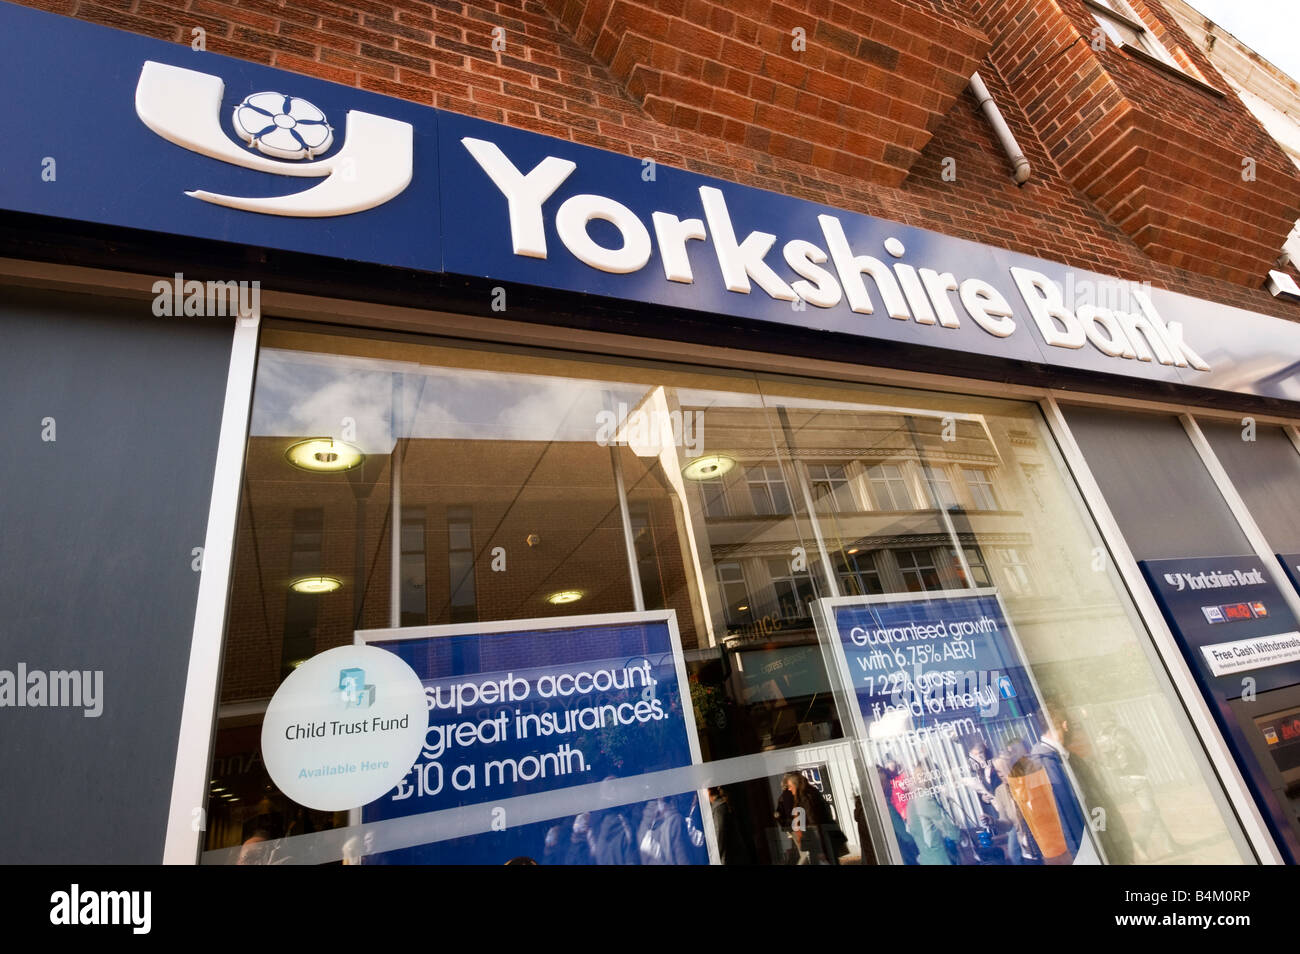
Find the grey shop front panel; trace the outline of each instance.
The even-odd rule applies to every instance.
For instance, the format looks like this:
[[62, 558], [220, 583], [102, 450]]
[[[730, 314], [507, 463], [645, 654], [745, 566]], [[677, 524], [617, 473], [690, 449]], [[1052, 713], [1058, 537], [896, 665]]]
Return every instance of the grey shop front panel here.
[[162, 855], [199, 582], [193, 550], [204, 542], [233, 330], [230, 318], [154, 318], [148, 301], [121, 303], [98, 297], [5, 289], [0, 301], [0, 535], [0, 699], [0, 741], [8, 770], [0, 774], [0, 863], [158, 863]]

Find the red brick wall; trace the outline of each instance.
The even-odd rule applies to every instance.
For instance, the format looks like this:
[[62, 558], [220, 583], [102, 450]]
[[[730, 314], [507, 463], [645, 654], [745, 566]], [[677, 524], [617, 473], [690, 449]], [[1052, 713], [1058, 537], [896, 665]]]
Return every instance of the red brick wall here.
[[[1071, 23], [1059, 21], [1053, 41], [1040, 44], [1021, 19], [1029, 10], [1059, 9], [1056, 0], [968, 0], [902, 4], [928, 12], [932, 33], [944, 33], [957, 18], [978, 25], [995, 45], [978, 66], [1033, 165], [1033, 177], [1022, 189], [1013, 185], [1007, 161], [965, 89], [942, 108], [949, 87], [933, 90], [927, 102], [942, 118], [926, 120], [905, 178], [892, 186], [879, 178], [835, 171], [835, 157], [790, 155], [794, 147], [725, 137], [690, 125], [626, 86], [591, 48], [593, 26], [568, 28], [539, 0], [469, 3], [456, 0], [230, 0], [27, 0], [33, 6], [186, 44], [195, 25], [207, 30], [207, 49], [659, 162], [1133, 279], [1258, 311], [1295, 318], [1297, 307], [1274, 300], [1263, 288], [1265, 243], [1251, 242], [1249, 268], [1234, 260], [1226, 272], [1207, 256], [1191, 204], [1224, 204], [1221, 178], [1194, 171], [1173, 195], [1159, 178], [1167, 160], [1154, 127], [1144, 126], [1141, 147], [1100, 166], [1121, 184], [1135, 165], [1151, 171], [1147, 219], [1134, 218], [1115, 194], [1067, 162], [1068, 145], [1105, 128], [1087, 109], [1123, 120], [1125, 98], [1138, 89], [1158, 90], [1178, 116], [1167, 138], [1175, 149], [1185, 127], [1200, 136], [1223, 136], [1169, 90], [1180, 83], [1135, 60], [1116, 67], [1122, 52], [1100, 61], [1082, 42], [1069, 46]], [[831, 47], [816, 25], [857, 23], [872, 41], [916, 51], [926, 42], [829, 0], [809, 0], [808, 47]], [[1262, 181], [1230, 201], [1229, 220], [1271, 232], [1281, 221]], [[1267, 141], [1230, 92], [1221, 119], [1260, 156], [1261, 181], [1269, 164]], [[903, 82], [893, 72], [858, 70], [852, 78], [869, 77], [887, 92]], [[1062, 103], [1077, 96], [1091, 123], [1073, 125]], [[750, 77], [749, 98], [767, 95], [763, 74], [761, 63]], [[963, 53], [945, 53], [952, 74], [967, 70]], [[494, 27], [505, 29], [505, 52], [491, 50]], [[1058, 0], [1081, 25], [1081, 0]], [[956, 181], [943, 181], [944, 158], [955, 160]], [[570, 21], [574, 14], [557, 0], [548, 0]], [[1195, 61], [1209, 77], [1214, 71], [1202, 58]], [[1169, 222], [1186, 204], [1188, 219]], [[1189, 87], [1182, 98], [1205, 96]]]
[[663, 123], [822, 168], [890, 185], [899, 185], [990, 46], [982, 32], [925, 0], [877, 0], [868, 9], [811, 0], [716, 2], [709, 0], [544, 0], [545, 4], [626, 88], [649, 115]]
[[[1278, 255], [1282, 244], [1300, 212], [1300, 176], [1294, 166], [1170, 17], [1165, 30], [1158, 3], [1134, 2], [1135, 10], [1164, 44], [1226, 95], [1220, 98], [1107, 42], [1098, 50], [1092, 41], [1098, 23], [1082, 0], [970, 0], [993, 42], [993, 55], [1044, 144], [1069, 180], [1155, 260], [1235, 283], [1257, 286]], [[1243, 178], [1243, 159], [1253, 161], [1253, 179]]]

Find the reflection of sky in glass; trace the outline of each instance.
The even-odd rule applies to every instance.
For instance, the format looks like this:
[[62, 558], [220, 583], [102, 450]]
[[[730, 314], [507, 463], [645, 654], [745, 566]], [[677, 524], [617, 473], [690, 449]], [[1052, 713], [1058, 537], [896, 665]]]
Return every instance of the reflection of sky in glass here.
[[[251, 430], [253, 436], [328, 437], [344, 439], [345, 418], [355, 421], [355, 443], [367, 454], [389, 454], [395, 437], [418, 438], [531, 441], [595, 441], [602, 422], [601, 411], [636, 408], [653, 388], [647, 386], [547, 376], [426, 367], [411, 363], [268, 349], [260, 355]], [[677, 396], [687, 407], [758, 406], [757, 396], [683, 389]]]

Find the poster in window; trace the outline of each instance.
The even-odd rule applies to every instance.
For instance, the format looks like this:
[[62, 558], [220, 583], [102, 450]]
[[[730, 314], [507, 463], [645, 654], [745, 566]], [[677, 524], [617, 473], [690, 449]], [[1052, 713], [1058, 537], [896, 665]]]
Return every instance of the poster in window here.
[[678, 790], [654, 775], [696, 765], [700, 754], [673, 611], [650, 612], [358, 632], [357, 639], [399, 655], [424, 684], [430, 725], [417, 763], [394, 790], [360, 810], [360, 823], [420, 816], [428, 836], [418, 844], [363, 856], [366, 864], [708, 864], [711, 817], [707, 800], [694, 790]]
[[1070, 762], [1067, 717], [1058, 706], [1045, 704], [995, 590], [991, 588], [820, 600], [819, 611], [832, 661], [842, 683], [841, 704], [849, 711], [861, 745], [867, 777], [895, 862], [920, 865], [1056, 865], [1097, 863], [1100, 855]]

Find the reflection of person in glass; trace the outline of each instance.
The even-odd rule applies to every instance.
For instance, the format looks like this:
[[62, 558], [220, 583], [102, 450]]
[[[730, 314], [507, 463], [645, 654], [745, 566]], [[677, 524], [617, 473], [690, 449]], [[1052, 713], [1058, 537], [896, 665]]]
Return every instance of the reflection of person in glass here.
[[832, 820], [829, 806], [819, 791], [801, 773], [792, 772], [783, 777], [783, 788], [791, 794], [793, 801], [791, 835], [799, 852], [798, 864], [811, 865], [838, 865], [838, 856], [829, 830]]
[[583, 812], [574, 817], [568, 846], [563, 863], [567, 865], [589, 865], [593, 863], [589, 840], [591, 833], [591, 818], [590, 813]]
[[647, 801], [639, 831], [638, 843], [642, 865], [683, 865], [691, 863], [691, 853], [684, 819], [672, 797], [664, 797]]
[[923, 865], [948, 865], [953, 863], [945, 840], [955, 843], [960, 838], [960, 833], [939, 801], [935, 787], [935, 780], [939, 777], [926, 759], [922, 758], [918, 762], [911, 778], [911, 785], [907, 802], [907, 831], [914, 841], [918, 854], [917, 863]]
[[1139, 813], [1133, 844], [1141, 854], [1140, 860], [1152, 861], [1185, 848], [1175, 840], [1165, 824], [1156, 803], [1155, 791], [1147, 775], [1147, 759], [1131, 733], [1125, 727], [1109, 722], [1101, 729], [1098, 745], [1104, 761], [1117, 777], [1122, 790], [1135, 800]]
[[609, 809], [602, 812], [593, 813], [591, 819], [591, 854], [593, 863], [601, 865], [634, 865], [640, 863], [634, 831], [622, 812], [616, 809]]
[[[905, 816], [901, 813], [906, 807], [906, 801], [899, 798], [903, 790], [895, 784], [897, 777], [901, 773], [896, 762], [891, 760], [877, 767], [881, 786], [894, 834], [898, 842], [904, 864], [918, 864], [918, 851], [912, 836], [908, 833]], [[863, 834], [863, 845], [867, 844], [869, 839]]]
[[1012, 792], [1032, 832], [1046, 864], [1071, 864], [1080, 847], [1086, 822], [1070, 783], [1066, 763], [1069, 757], [1065, 742], [1069, 729], [1064, 713], [1058, 707], [1045, 703], [1042, 711], [1043, 735], [1027, 757], [1012, 767]]
[[994, 794], [994, 805], [1000, 817], [1007, 820], [1010, 825], [1006, 849], [1007, 862], [1014, 865], [1029, 864], [1041, 864], [1041, 855], [1024, 816], [1014, 798], [1011, 785], [1007, 780], [1014, 765], [1027, 755], [1028, 749], [1023, 740], [1015, 740], [993, 757], [992, 761], [1000, 777], [1000, 782]]
[[983, 739], [977, 738], [970, 743], [968, 750], [968, 767], [974, 780], [975, 793], [981, 804], [981, 810], [986, 814], [998, 814], [995, 802], [995, 792], [1002, 782], [1001, 777], [991, 760], [989, 747]]
[[800, 851], [794, 840], [791, 828], [795, 801], [793, 792], [783, 781], [781, 791], [778, 798], [776, 808], [773, 814], [781, 833], [779, 837], [783, 847], [782, 864], [794, 865], [799, 863]]
[[741, 824], [725, 790], [719, 786], [708, 790], [720, 861], [724, 865], [750, 865], [755, 863], [756, 853], [747, 833]]

